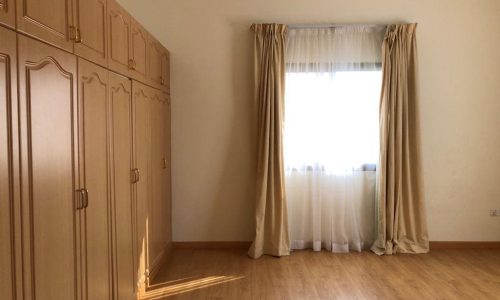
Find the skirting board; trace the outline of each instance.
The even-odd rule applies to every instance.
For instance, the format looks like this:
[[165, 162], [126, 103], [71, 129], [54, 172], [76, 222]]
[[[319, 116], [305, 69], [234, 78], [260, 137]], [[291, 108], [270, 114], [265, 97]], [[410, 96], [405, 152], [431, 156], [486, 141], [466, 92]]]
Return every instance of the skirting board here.
[[154, 261], [150, 271], [149, 276], [147, 279], [147, 285], [146, 290], [147, 290], [158, 273], [162, 265], [164, 265], [166, 262], [171, 256], [172, 249], [173, 247], [171, 242], [169, 242], [164, 248], [161, 253], [156, 260], [157, 261]]
[[251, 246], [251, 242], [247, 241], [185, 241], [181, 242], [173, 242], [173, 248], [176, 249], [247, 249]]
[[[173, 248], [176, 249], [247, 249], [251, 246], [251, 242], [247, 241], [185, 241], [181, 242], [173, 242]], [[500, 249], [500, 241], [483, 242], [479, 241], [430, 241], [430, 249], [496, 249]]]
[[500, 249], [500, 241], [430, 241], [430, 247], [431, 251], [434, 249]]

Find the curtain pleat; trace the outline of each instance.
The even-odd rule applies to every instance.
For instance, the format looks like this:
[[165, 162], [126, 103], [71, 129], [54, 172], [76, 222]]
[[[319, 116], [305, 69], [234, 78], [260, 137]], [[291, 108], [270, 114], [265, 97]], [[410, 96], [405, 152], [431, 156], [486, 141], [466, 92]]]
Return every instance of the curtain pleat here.
[[258, 147], [256, 197], [256, 229], [255, 238], [248, 253], [253, 258], [257, 258], [265, 254], [276, 256], [290, 255], [290, 242], [288, 230], [288, 221], [284, 179], [284, 169], [282, 137], [284, 105], [285, 69], [285, 51], [287, 35], [287, 26], [280, 24], [253, 24], [252, 28], [254, 32], [255, 93], [258, 106]]
[[377, 195], [378, 207], [377, 238], [371, 250], [380, 255], [384, 254], [407, 253], [425, 253], [429, 251], [429, 245], [425, 210], [419, 168], [419, 147], [417, 130], [416, 103], [418, 97], [416, 87], [417, 67], [416, 24], [389, 25], [385, 36], [382, 48], [382, 60], [383, 79], [380, 106], [380, 138], [381, 142], [380, 159], [378, 170]]

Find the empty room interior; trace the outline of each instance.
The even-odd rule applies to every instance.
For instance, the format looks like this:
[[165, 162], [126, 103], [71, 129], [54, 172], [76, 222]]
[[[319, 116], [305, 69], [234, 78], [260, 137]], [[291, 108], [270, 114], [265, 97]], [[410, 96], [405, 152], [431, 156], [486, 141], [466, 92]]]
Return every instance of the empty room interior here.
[[500, 0], [59, 0], [0, 0], [0, 300], [282, 299], [500, 299]]

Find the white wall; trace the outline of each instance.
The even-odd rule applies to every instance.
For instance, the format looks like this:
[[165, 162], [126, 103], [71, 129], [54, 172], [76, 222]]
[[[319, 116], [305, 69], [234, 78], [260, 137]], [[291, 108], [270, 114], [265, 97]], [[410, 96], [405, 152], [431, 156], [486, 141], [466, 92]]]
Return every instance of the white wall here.
[[500, 0], [490, 0], [245, 0], [119, 0], [123, 5], [171, 51], [173, 182], [173, 237], [175, 241], [233, 241], [251, 240], [253, 236], [255, 143], [255, 111], [252, 102], [252, 35], [249, 27], [254, 22], [309, 23], [372, 23], [419, 22], [417, 33], [420, 63], [420, 109], [424, 186], [431, 240], [500, 240], [500, 219], [487, 216], [490, 208], [500, 209]]

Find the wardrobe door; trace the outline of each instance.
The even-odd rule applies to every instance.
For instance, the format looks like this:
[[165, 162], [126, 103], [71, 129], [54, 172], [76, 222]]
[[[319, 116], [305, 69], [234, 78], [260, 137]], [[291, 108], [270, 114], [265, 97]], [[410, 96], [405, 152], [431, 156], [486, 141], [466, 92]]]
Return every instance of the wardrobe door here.
[[166, 103], [160, 90], [155, 90], [154, 96], [151, 105], [150, 117], [151, 121], [151, 186], [152, 192], [149, 205], [148, 240], [149, 244], [148, 251], [150, 275], [151, 279], [154, 277], [164, 257], [167, 237], [166, 215], [167, 211], [164, 187], [166, 186], [165, 135], [165, 127], [164, 115]]
[[106, 0], [75, 0], [74, 11], [74, 15], [76, 31], [74, 50], [75, 54], [102, 66], [107, 66], [107, 5]]
[[12, 28], [15, 28], [15, 0], [0, 0], [0, 24], [2, 24]]
[[110, 69], [124, 75], [128, 75], [130, 72], [129, 67], [131, 67], [130, 61], [130, 55], [129, 53], [130, 49], [131, 19], [130, 15], [114, 0], [108, 0], [108, 17], [109, 31], [108, 38], [109, 54], [108, 65]]
[[164, 124], [163, 126], [164, 130], [164, 163], [163, 194], [163, 198], [165, 202], [166, 208], [164, 219], [164, 224], [165, 236], [168, 249], [171, 247], [172, 237], [172, 226], [171, 222], [172, 204], [171, 176], [171, 103], [169, 94], [164, 93], [165, 104], [163, 106], [163, 115], [162, 113]]
[[79, 256], [77, 244], [79, 225], [76, 221], [76, 211], [80, 206], [80, 201], [77, 207], [78, 177], [77, 110], [76, 57], [70, 54], [18, 34], [19, 96], [21, 164], [22, 206], [22, 244], [24, 291], [26, 299], [49, 300], [63, 299], [61, 300], [77, 299], [77, 283], [80, 279], [77, 261]]
[[18, 30], [71, 52], [73, 51], [73, 41], [71, 40], [74, 32], [73, 28], [69, 28], [73, 25], [72, 14], [72, 0], [17, 0], [17, 26]]
[[109, 72], [110, 86], [109, 98], [111, 106], [111, 141], [112, 163], [111, 174], [114, 182], [112, 195], [113, 219], [113, 229], [115, 245], [114, 248], [115, 299], [120, 300], [135, 299], [135, 290], [136, 284], [134, 266], [134, 252], [135, 248], [134, 237], [134, 230], [135, 218], [133, 218], [134, 206], [132, 195], [132, 181], [136, 181], [138, 173], [132, 172], [132, 121], [131, 114], [132, 110], [131, 103], [132, 97], [130, 80], [117, 74]]
[[12, 106], [17, 103], [16, 64], [16, 34], [0, 26], [0, 70], [0, 200], [0, 276], [0, 299], [14, 299], [15, 291], [15, 262], [14, 239], [15, 235], [14, 228], [14, 201], [13, 178], [12, 127]]
[[111, 261], [110, 191], [111, 183], [108, 174], [109, 165], [108, 150], [108, 104], [107, 97], [109, 87], [107, 70], [79, 58], [78, 63], [78, 73], [80, 120], [80, 183], [87, 191], [84, 207], [80, 212], [80, 223], [85, 225], [83, 232], [83, 245], [82, 250], [84, 287], [83, 291], [84, 299], [100, 299], [104, 300], [112, 298]]
[[135, 168], [137, 168], [140, 174], [139, 179], [135, 185], [136, 199], [136, 213], [137, 265], [137, 277], [141, 290], [145, 286], [149, 271], [147, 268], [148, 264], [148, 241], [147, 230], [150, 220], [148, 214], [149, 202], [152, 195], [151, 190], [151, 157], [150, 153], [151, 145], [151, 88], [150, 88], [133, 80], [132, 87], [133, 94], [134, 138], [134, 156]]
[[170, 55], [168, 50], [164, 48], [162, 49], [161, 62], [161, 85], [165, 88], [167, 92], [170, 92]]
[[161, 62], [162, 48], [161, 44], [152, 37], [151, 37], [149, 41], [149, 57], [148, 74], [149, 72], [148, 78], [150, 82], [156, 86], [161, 84], [162, 80]]
[[146, 71], [148, 62], [147, 59], [148, 35], [147, 31], [136, 21], [132, 19], [131, 50], [131, 65], [132, 73], [133, 77], [138, 80], [145, 81], [147, 76], [147, 72]]

